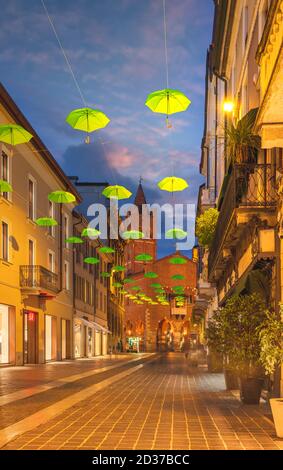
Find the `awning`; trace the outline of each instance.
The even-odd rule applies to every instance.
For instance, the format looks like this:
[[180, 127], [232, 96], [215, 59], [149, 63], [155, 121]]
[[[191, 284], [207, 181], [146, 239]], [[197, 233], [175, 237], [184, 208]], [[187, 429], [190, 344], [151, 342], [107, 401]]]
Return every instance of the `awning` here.
[[86, 320], [85, 318], [80, 317], [76, 317], [75, 316], [74, 321], [82, 322], [81, 323], [90, 328], [94, 329], [103, 333], [110, 333], [111, 335], [111, 332], [106, 328], [93, 321]]
[[249, 272], [240, 279], [233, 292], [234, 295], [239, 295], [245, 291], [248, 295], [249, 294], [256, 292], [260, 294], [265, 300], [266, 300], [267, 304], [270, 296], [270, 281], [267, 275], [263, 271], [259, 269], [254, 270]]

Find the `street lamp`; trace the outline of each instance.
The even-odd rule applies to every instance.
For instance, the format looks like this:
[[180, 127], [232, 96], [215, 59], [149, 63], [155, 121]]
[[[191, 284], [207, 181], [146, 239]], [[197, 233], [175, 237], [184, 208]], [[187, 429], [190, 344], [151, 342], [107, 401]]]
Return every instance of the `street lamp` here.
[[228, 114], [230, 114], [234, 111], [235, 105], [233, 101], [225, 100], [223, 103], [223, 111]]

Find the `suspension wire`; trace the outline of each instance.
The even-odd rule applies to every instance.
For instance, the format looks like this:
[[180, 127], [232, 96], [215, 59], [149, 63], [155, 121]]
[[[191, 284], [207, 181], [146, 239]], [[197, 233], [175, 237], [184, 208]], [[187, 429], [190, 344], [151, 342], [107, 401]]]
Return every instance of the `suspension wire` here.
[[167, 36], [167, 30], [166, 11], [166, 0], [163, 0], [163, 18], [164, 36], [164, 45], [165, 59], [166, 77], [166, 88], [169, 88], [169, 76], [168, 57]]
[[55, 27], [54, 23], [51, 18], [47, 8], [45, 4], [44, 0], [41, 0], [42, 5], [46, 15], [54, 34], [64, 58], [70, 73], [72, 77], [79, 94], [85, 108], [86, 107], [87, 107], [85, 99], [77, 79], [73, 70], [69, 59], [64, 49], [61, 41]]

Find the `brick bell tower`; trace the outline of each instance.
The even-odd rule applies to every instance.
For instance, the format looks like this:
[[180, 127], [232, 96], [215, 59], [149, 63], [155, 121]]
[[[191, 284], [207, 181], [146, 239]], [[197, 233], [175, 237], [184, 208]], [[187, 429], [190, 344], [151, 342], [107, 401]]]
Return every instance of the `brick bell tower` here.
[[[150, 228], [146, 238], [128, 241], [125, 250], [125, 261], [128, 275], [133, 274], [143, 271], [145, 266], [144, 262], [140, 262], [135, 260], [135, 256], [145, 253], [151, 255], [154, 262], [156, 259], [157, 244], [156, 242], [155, 235], [154, 218], [152, 212], [150, 215]], [[135, 198], [134, 204], [138, 207], [139, 215], [139, 230], [145, 232], [142, 228], [142, 207], [147, 204], [144, 192], [142, 185], [142, 178], [141, 178], [138, 186]], [[150, 266], [152, 262], [147, 262], [146, 265]]]

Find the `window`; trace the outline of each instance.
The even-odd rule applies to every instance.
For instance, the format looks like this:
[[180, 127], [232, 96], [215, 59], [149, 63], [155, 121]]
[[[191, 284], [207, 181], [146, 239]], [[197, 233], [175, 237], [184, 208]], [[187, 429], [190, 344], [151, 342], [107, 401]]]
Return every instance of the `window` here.
[[9, 237], [9, 232], [8, 225], [7, 223], [3, 221], [2, 224], [2, 259], [6, 261], [10, 260], [9, 259], [9, 241], [8, 243]]
[[[8, 182], [9, 180], [9, 162], [8, 155], [4, 152], [2, 150], [1, 163], [1, 179]], [[3, 197], [6, 199], [8, 199], [8, 193], [3, 193]]]
[[35, 218], [35, 180], [30, 177], [29, 176], [28, 185], [28, 215], [29, 219], [34, 220]]
[[249, 10], [247, 5], [246, 5], [243, 10], [243, 50], [245, 50], [245, 47], [247, 43], [248, 35], [249, 14]]
[[50, 251], [48, 253], [48, 267], [49, 271], [54, 272], [55, 272], [55, 256], [54, 252]]
[[65, 261], [64, 264], [64, 289], [69, 290], [70, 290], [70, 277], [69, 262]]
[[[48, 201], [49, 205], [48, 209], [49, 215], [50, 218], [54, 218], [55, 213], [55, 209], [54, 204], [52, 201]], [[54, 237], [55, 232], [55, 228], [56, 227], [52, 226], [50, 227], [49, 228], [49, 234]]]
[[33, 266], [35, 263], [35, 245], [33, 240], [29, 239], [28, 242], [28, 262], [29, 266]]

